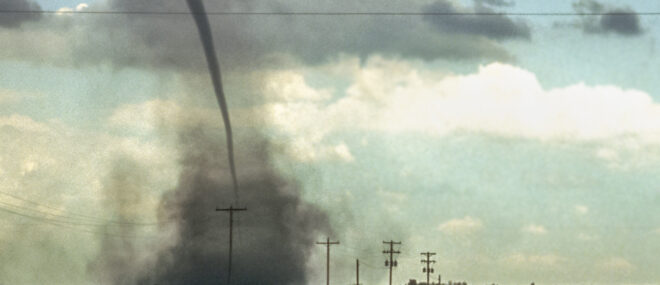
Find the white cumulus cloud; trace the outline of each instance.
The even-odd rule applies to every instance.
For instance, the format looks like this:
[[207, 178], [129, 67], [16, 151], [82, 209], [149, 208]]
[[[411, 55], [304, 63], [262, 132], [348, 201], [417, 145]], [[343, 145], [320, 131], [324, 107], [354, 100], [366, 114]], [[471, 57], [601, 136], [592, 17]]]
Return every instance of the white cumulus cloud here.
[[[386, 132], [415, 132], [439, 136], [460, 132], [484, 133], [501, 136], [581, 142], [626, 137], [633, 137], [647, 143], [660, 143], [660, 105], [642, 91], [625, 89], [615, 86], [591, 86], [581, 83], [554, 89], [544, 89], [532, 72], [512, 65], [497, 63], [481, 66], [476, 73], [465, 75], [448, 75], [441, 71], [424, 69], [407, 62], [373, 57], [360, 67], [345, 67], [350, 84], [343, 90], [331, 92], [327, 89], [311, 87], [304, 79], [304, 72], [292, 71], [270, 78], [275, 81], [268, 84], [271, 98], [279, 98], [264, 106], [272, 125], [292, 136], [312, 137], [319, 141], [329, 134], [350, 130], [368, 130]], [[611, 151], [603, 151], [598, 155], [612, 157]]]
[[544, 254], [540, 255], [530, 254], [515, 253], [501, 259], [500, 262], [507, 266], [516, 267], [532, 267], [539, 266], [550, 267], [559, 265], [562, 262], [566, 260], [566, 258], [559, 256], [555, 254]]
[[73, 9], [69, 7], [62, 7], [58, 9], [57, 8], [56, 15], [70, 15], [71, 12], [73, 12]]
[[308, 86], [302, 74], [291, 71], [283, 71], [281, 72], [274, 72], [267, 75], [268, 79], [264, 89], [265, 96], [270, 99], [291, 101], [294, 100], [307, 100], [316, 101], [329, 99], [331, 96], [331, 90], [317, 89]]
[[71, 13], [75, 11], [77, 12], [82, 11], [88, 8], [90, 6], [86, 3], [81, 3], [75, 6], [75, 8], [67, 7], [63, 7], [59, 8], [56, 12], [56, 15], [71, 15]]
[[467, 234], [472, 233], [479, 230], [483, 227], [483, 223], [480, 219], [471, 217], [467, 216], [463, 218], [458, 218], [447, 221], [441, 224], [438, 229], [444, 233], [449, 234]]
[[541, 225], [531, 224], [522, 228], [522, 230], [523, 232], [535, 235], [543, 235], [547, 233], [547, 229]]
[[610, 273], [629, 273], [635, 269], [635, 266], [627, 260], [623, 258], [619, 257], [613, 257], [608, 259], [602, 260], [595, 265], [602, 270], [606, 271]]
[[587, 206], [583, 205], [576, 205], [575, 208], [575, 212], [580, 215], [584, 215], [588, 213], [589, 209]]
[[343, 142], [333, 145], [321, 144], [317, 142], [307, 140], [304, 138], [298, 138], [298, 139], [291, 141], [289, 145], [284, 146], [286, 149], [289, 156], [299, 161], [306, 162], [310, 162], [322, 160], [325, 161], [331, 160], [347, 162], [353, 162], [355, 159], [347, 145]]
[[0, 88], [0, 105], [3, 104], [13, 102], [17, 100], [18, 98], [17, 93], [11, 90], [5, 89]]
[[592, 241], [598, 239], [598, 237], [597, 236], [585, 233], [580, 233], [576, 236], [578, 240], [585, 241]]
[[77, 5], [75, 10], [77, 11], [81, 11], [88, 8], [90, 6], [86, 3], [81, 3]]

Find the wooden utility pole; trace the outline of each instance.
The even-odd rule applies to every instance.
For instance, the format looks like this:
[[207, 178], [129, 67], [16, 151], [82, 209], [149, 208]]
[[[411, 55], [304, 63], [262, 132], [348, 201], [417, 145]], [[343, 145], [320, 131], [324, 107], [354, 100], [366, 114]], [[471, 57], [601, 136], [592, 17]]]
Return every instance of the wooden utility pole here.
[[430, 257], [436, 254], [437, 253], [428, 252], [424, 252], [420, 254], [427, 257], [426, 258], [426, 259], [421, 260], [422, 263], [425, 263], [426, 268], [423, 268], [423, 272], [427, 273], [426, 274], [426, 280], [427, 280], [426, 284], [429, 285], [430, 285], [430, 274], [433, 273], [433, 269], [429, 267], [431, 263], [435, 263], [435, 260], [430, 260]]
[[339, 243], [339, 241], [337, 241], [331, 242], [329, 238], [329, 236], [325, 242], [316, 242], [316, 244], [325, 245], [327, 249], [326, 258], [326, 284], [329, 285], [329, 266], [330, 250], [330, 246], [333, 245], [338, 245]]
[[400, 246], [401, 242], [396, 242], [392, 241], [386, 242], [388, 241], [383, 241], [384, 244], [389, 244], [389, 250], [384, 250], [383, 253], [385, 254], [389, 254], [389, 263], [386, 259], [385, 263], [385, 267], [389, 267], [389, 285], [392, 285], [392, 269], [397, 266], [397, 261], [393, 259], [393, 254], [400, 254], [400, 251], [394, 251], [393, 245], [394, 246], [395, 244]]
[[352, 285], [362, 285], [359, 281], [359, 259], [356, 259], [356, 283]]
[[224, 208], [220, 209], [216, 208], [216, 211], [224, 211], [229, 213], [229, 253], [228, 274], [228, 279], [227, 284], [231, 284], [232, 261], [233, 237], [233, 216], [234, 212], [239, 211], [245, 211], [248, 209], [246, 208], [235, 208], [231, 204], [229, 208]]

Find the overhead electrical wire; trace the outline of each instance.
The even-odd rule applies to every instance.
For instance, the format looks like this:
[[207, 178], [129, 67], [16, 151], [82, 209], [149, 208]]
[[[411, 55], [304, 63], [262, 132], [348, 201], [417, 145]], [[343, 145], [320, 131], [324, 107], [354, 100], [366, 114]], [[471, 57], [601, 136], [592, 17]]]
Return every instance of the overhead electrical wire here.
[[24, 213], [15, 210], [0, 206], [0, 212], [8, 213], [23, 218], [25, 218], [39, 222], [41, 224], [45, 224], [55, 226], [66, 229], [89, 234], [97, 234], [111, 237], [122, 238], [140, 238], [149, 239], [154, 238], [153, 236], [135, 235], [130, 235], [118, 233], [110, 231], [104, 231], [92, 230], [84, 226], [93, 226], [97, 228], [104, 225], [94, 224], [66, 221], [46, 217], [42, 217]]
[[[132, 234], [120, 233], [127, 231], [145, 233], [145, 230], [153, 229], [153, 226], [157, 226], [175, 222], [172, 220], [168, 220], [156, 223], [156, 222], [149, 223], [106, 219], [100, 217], [71, 212], [34, 201], [9, 193], [0, 191], [0, 197], [8, 197], [15, 200], [13, 203], [4, 199], [0, 199], [0, 213], [4, 213], [35, 222], [27, 225], [48, 225], [66, 229], [87, 234], [101, 235], [114, 238], [131, 239], [147, 239], [151, 240], [158, 237], [158, 235]], [[210, 215], [203, 219], [208, 220], [214, 217]], [[27, 223], [12, 224], [23, 226]], [[24, 203], [23, 205], [14, 202], [19, 201]], [[24, 204], [29, 204], [36, 207], [29, 207]], [[6, 221], [0, 224], [7, 224]]]
[[103, 226], [103, 224], [71, 220], [64, 220], [52, 217], [35, 215], [34, 212], [36, 211], [31, 211], [34, 213], [30, 213], [20, 212], [23, 210], [16, 209], [15, 205], [8, 204], [6, 203], [0, 202], [0, 211], [6, 212], [17, 216], [43, 221], [52, 222], [62, 224], [66, 224], [78, 226]]
[[100, 10], [83, 10], [79, 11], [61, 10], [0, 10], [0, 14], [55, 14], [78, 15], [190, 15], [203, 14], [209, 16], [605, 16], [630, 16], [634, 15], [639, 16], [660, 16], [660, 11], [638, 12], [608, 12], [590, 13], [568, 12], [411, 12], [395, 11], [391, 12], [383, 11], [323, 11], [302, 11], [280, 12], [257, 11], [253, 12], [242, 11], [236, 11], [196, 13], [184, 11], [122, 11]]
[[[6, 201], [0, 200], [0, 205], [8, 205], [21, 208], [28, 211], [36, 211], [40, 214], [53, 216], [73, 220], [78, 220], [102, 225], [133, 226], [155, 226], [163, 223], [161, 223], [155, 222], [139, 222], [133, 221], [115, 220], [72, 212], [54, 207], [41, 203], [23, 198], [19, 196], [5, 192], [0, 191], [0, 196], [4, 196], [33, 205], [39, 208], [43, 208], [59, 212], [60, 213], [54, 213], [25, 207], [14, 204], [7, 203]], [[166, 223], [170, 221], [165, 221], [164, 223]]]

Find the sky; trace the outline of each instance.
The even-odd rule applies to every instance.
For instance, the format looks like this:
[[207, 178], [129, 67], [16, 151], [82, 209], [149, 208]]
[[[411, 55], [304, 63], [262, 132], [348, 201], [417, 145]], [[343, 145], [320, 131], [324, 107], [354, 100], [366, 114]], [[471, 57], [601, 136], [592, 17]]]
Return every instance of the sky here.
[[[331, 247], [331, 284], [348, 284], [355, 281], [355, 258], [361, 261], [361, 283], [387, 284], [383, 241], [400, 241], [393, 285], [424, 278], [420, 252], [436, 252], [433, 279], [466, 281], [470, 284], [659, 284], [660, 240], [660, 90], [656, 76], [660, 73], [656, 47], [659, 31], [660, 5], [652, 1], [563, 0], [552, 1], [474, 0], [205, 1], [207, 11], [264, 11], [476, 13], [585, 13], [594, 15], [315, 15], [231, 15], [209, 16], [233, 126], [240, 186], [247, 212], [239, 214], [236, 233], [237, 275], [263, 275], [263, 279], [238, 279], [248, 285], [275, 279], [282, 284], [320, 284], [325, 281], [325, 248], [314, 243], [328, 238], [341, 242]], [[0, 14], [0, 232], [0, 284], [149, 284], [163, 279], [172, 284], [217, 284], [226, 256], [226, 216], [212, 209], [229, 205], [225, 134], [195, 23], [190, 15], [26, 14]], [[188, 11], [184, 1], [100, 0], [7, 0], [0, 3], [0, 10], [91, 11]], [[185, 263], [173, 274], [165, 271]], [[200, 279], [184, 279], [192, 273]]]

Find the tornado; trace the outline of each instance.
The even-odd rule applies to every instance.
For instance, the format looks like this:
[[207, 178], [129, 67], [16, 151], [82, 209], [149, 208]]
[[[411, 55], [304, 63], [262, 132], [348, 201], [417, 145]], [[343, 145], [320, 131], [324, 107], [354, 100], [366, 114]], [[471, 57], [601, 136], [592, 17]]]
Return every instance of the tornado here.
[[223, 90], [220, 67], [218, 61], [214, 48], [213, 39], [210, 26], [202, 0], [187, 0], [188, 7], [195, 20], [201, 42], [203, 46], [207, 62], [207, 65], [214, 89], [215, 94], [221, 111], [225, 129], [229, 165], [233, 184], [234, 196], [235, 202], [238, 202], [239, 197], [238, 192], [238, 183], [234, 158], [233, 139], [232, 131], [225, 94]]
[[[224, 134], [208, 130], [207, 123], [197, 122], [190, 125], [185, 116], [171, 118], [177, 123], [157, 126], [164, 131], [174, 131], [173, 143], [177, 150], [178, 178], [160, 198], [156, 211], [158, 225], [144, 232], [149, 239], [137, 240], [129, 237], [143, 232], [127, 225], [118, 232], [127, 238], [101, 238], [98, 256], [88, 264], [89, 273], [97, 280], [96, 284], [129, 285], [178, 285], [197, 284], [201, 285], [234, 284], [274, 284], [303, 285], [310, 284], [308, 268], [310, 255], [316, 250], [316, 237], [332, 235], [332, 229], [327, 215], [322, 209], [302, 198], [303, 186], [295, 179], [282, 174], [277, 168], [274, 153], [277, 149], [258, 126], [242, 127], [235, 126], [233, 136], [221, 82], [220, 69], [214, 49], [210, 26], [201, 0], [186, 0], [194, 18], [206, 56], [208, 72], [202, 64], [194, 65], [195, 71], [210, 74], [224, 120], [228, 147], [217, 147]], [[154, 186], [148, 178], [149, 166], [131, 162], [131, 157], [117, 160], [104, 182], [107, 209], [114, 212], [114, 216], [130, 218], [125, 208], [133, 208], [135, 197], [143, 197], [140, 191]], [[227, 240], [227, 234], [231, 226], [226, 216], [213, 211], [219, 201], [229, 201], [233, 195], [243, 203], [251, 205], [249, 211], [235, 219], [235, 243], [228, 247], [222, 246]], [[148, 0], [109, 0], [122, 9], [137, 9], [134, 5], [156, 9], [166, 4], [179, 5], [181, 0], [154, 1]], [[164, 33], [159, 37], [166, 45], [181, 46], [177, 39], [197, 43], [195, 36], [179, 39]], [[131, 25], [152, 29], [154, 18], [130, 17]], [[241, 162], [241, 184], [238, 192], [234, 158]], [[167, 63], [173, 59], [168, 56], [163, 58], [155, 51], [150, 55]], [[194, 29], [183, 20], [172, 27]], [[221, 42], [228, 36], [218, 29], [216, 36]], [[177, 30], [157, 28], [158, 31], [177, 32]], [[253, 116], [259, 119], [262, 114], [254, 112]], [[234, 140], [241, 148], [233, 149]], [[232, 246], [237, 254], [232, 256]], [[225, 71], [233, 67], [227, 64]]]

